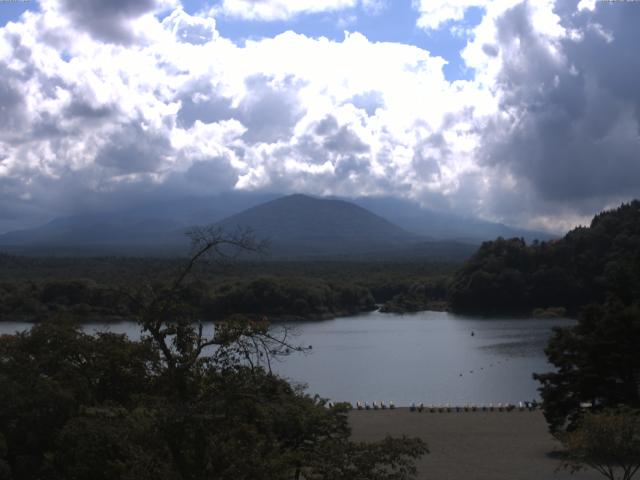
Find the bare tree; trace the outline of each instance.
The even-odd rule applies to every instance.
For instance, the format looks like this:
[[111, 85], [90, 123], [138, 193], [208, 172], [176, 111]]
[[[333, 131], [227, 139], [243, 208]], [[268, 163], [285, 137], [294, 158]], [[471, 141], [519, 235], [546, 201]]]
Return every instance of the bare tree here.
[[277, 333], [272, 330], [266, 317], [256, 321], [237, 315], [213, 324], [211, 332], [207, 336], [200, 312], [189, 301], [187, 291], [189, 279], [199, 264], [213, 264], [217, 266], [235, 260], [242, 253], [264, 254], [268, 246], [267, 242], [258, 241], [250, 229], [239, 229], [231, 233], [216, 227], [203, 227], [189, 231], [192, 244], [190, 257], [170, 281], [160, 285], [145, 284], [136, 292], [124, 292], [136, 307], [138, 321], [144, 331], [158, 347], [169, 370], [178, 379], [182, 378], [199, 363], [244, 362], [252, 368], [264, 365], [271, 373], [271, 362], [274, 357], [307, 350], [291, 343], [291, 334], [288, 328], [282, 328]]

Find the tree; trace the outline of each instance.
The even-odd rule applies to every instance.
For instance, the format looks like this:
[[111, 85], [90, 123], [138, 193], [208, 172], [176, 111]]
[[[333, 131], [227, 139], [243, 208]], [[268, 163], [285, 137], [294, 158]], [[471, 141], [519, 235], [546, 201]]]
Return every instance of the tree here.
[[303, 349], [292, 344], [288, 331], [274, 332], [265, 318], [258, 321], [235, 315], [206, 328], [192, 304], [197, 300], [191, 279], [198, 269], [212, 265], [202, 261], [211, 253], [215, 262], [231, 258], [238, 252], [263, 248], [245, 231], [230, 236], [216, 229], [194, 231], [194, 252], [187, 263], [170, 283], [150, 282], [136, 291], [123, 292], [134, 306], [144, 337], [137, 343], [121, 335], [105, 334], [94, 336], [84, 333], [75, 325], [58, 317], [33, 327], [29, 332], [0, 337], [0, 473], [15, 480], [54, 479], [93, 480], [103, 478], [152, 478], [160, 480], [303, 479], [326, 480], [347, 479], [406, 480], [415, 475], [414, 459], [426, 453], [426, 445], [419, 439], [390, 439], [374, 444], [357, 444], [351, 441], [346, 404], [328, 408], [326, 400], [308, 395], [274, 374], [270, 369], [272, 358]]
[[556, 329], [545, 351], [549, 362], [556, 367], [556, 371], [543, 374], [534, 374], [534, 378], [541, 382], [540, 391], [543, 399], [544, 413], [552, 432], [576, 428], [582, 414], [581, 404], [588, 403], [594, 411], [621, 405], [640, 409], [640, 320], [640, 308], [615, 305], [603, 306], [593, 306], [585, 310], [577, 325], [568, 329]]
[[[320, 469], [340, 461], [356, 472], [366, 467], [355, 460], [368, 449], [379, 449], [379, 445], [355, 448], [350, 440], [345, 406], [338, 406], [327, 411], [325, 400], [305, 395], [274, 375], [271, 370], [271, 358], [304, 350], [290, 343], [286, 329], [278, 336], [274, 335], [266, 318], [259, 321], [233, 316], [216, 324], [213, 334], [207, 337], [201, 322], [182, 294], [187, 280], [199, 261], [213, 252], [215, 259], [228, 258], [230, 251], [261, 251], [265, 248], [246, 230], [231, 236], [216, 228], [192, 232], [194, 253], [185, 267], [168, 287], [148, 290], [147, 302], [138, 300], [139, 322], [158, 348], [166, 367], [165, 385], [171, 386], [165, 398], [162, 426], [176, 468], [182, 478], [298, 478], [335, 479]], [[376, 478], [409, 479], [415, 471], [408, 468], [416, 457], [426, 453], [426, 445], [419, 439], [386, 440], [390, 452], [372, 464], [384, 465]], [[354, 453], [346, 458], [325, 455], [334, 449]], [[215, 349], [207, 355], [207, 349]], [[368, 478], [364, 472], [360, 478]]]
[[75, 418], [85, 416], [90, 409], [105, 405], [116, 405], [126, 409], [134, 409], [141, 405], [141, 398], [153, 393], [155, 380], [160, 372], [157, 353], [149, 342], [131, 342], [121, 335], [107, 334], [92, 336], [82, 333], [77, 327], [60, 317], [34, 326], [29, 332], [0, 336], [0, 440], [4, 440], [5, 447], [0, 449], [0, 458], [5, 458], [14, 479], [28, 479], [46, 476], [55, 478], [55, 456], [60, 434]]
[[593, 468], [609, 480], [631, 480], [640, 468], [640, 412], [628, 410], [615, 411], [611, 410], [598, 413], [587, 413], [581, 420], [580, 424], [574, 431], [565, 433], [559, 436], [565, 448], [564, 457], [564, 466], [574, 472], [586, 467]]
[[525, 312], [537, 308], [562, 307], [575, 314], [588, 303], [602, 303], [616, 300], [628, 305], [634, 304], [640, 296], [640, 200], [635, 200], [613, 210], [603, 212], [595, 216], [589, 227], [577, 227], [560, 239], [526, 245], [521, 239], [497, 239], [491, 242], [485, 242], [454, 276], [450, 291], [452, 310], [474, 312]]

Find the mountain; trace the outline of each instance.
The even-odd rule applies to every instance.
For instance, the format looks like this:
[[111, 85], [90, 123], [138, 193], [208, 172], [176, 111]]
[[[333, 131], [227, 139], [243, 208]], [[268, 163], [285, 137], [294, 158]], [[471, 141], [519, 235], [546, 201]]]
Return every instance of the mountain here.
[[454, 240], [476, 244], [499, 237], [508, 238], [523, 238], [528, 242], [537, 239], [543, 241], [552, 239], [556, 237], [550, 233], [514, 228], [500, 223], [496, 223], [469, 217], [465, 217], [423, 208], [418, 204], [410, 201], [388, 197], [361, 197], [350, 201], [386, 219], [408, 231], [435, 240]]
[[267, 194], [237, 193], [233, 192], [208, 197], [185, 197], [164, 201], [141, 204], [132, 209], [79, 215], [55, 219], [39, 227], [9, 232], [0, 236], [0, 247], [14, 251], [62, 253], [100, 253], [104, 251], [111, 253], [131, 253], [135, 254], [152, 253], [174, 253], [179, 250], [183, 252], [188, 244], [184, 232], [191, 226], [215, 223], [233, 214], [277, 197], [279, 195]]
[[313, 258], [332, 257], [346, 255], [365, 255], [405, 248], [418, 243], [422, 240], [419, 236], [408, 232], [361, 207], [342, 200], [324, 199], [295, 194], [280, 198], [249, 209], [232, 216], [217, 224], [227, 231], [239, 228], [250, 228], [258, 238], [267, 238], [271, 245], [269, 250], [270, 256], [297, 258], [303, 257]]
[[227, 229], [243, 226], [252, 228], [258, 237], [271, 239], [270, 258], [338, 258], [363, 259], [378, 258], [404, 260], [414, 258], [457, 260], [470, 256], [474, 250], [471, 246], [500, 235], [506, 237], [545, 238], [541, 235], [474, 219], [467, 219], [423, 209], [415, 203], [389, 198], [361, 198], [353, 201], [331, 198], [316, 198], [303, 195], [280, 196], [275, 194], [264, 194], [232, 192], [204, 197], [185, 197], [142, 204], [129, 209], [59, 218], [39, 227], [0, 235], [0, 248], [15, 253], [27, 253], [75, 255], [80, 254], [172, 255], [187, 252], [188, 242], [185, 233], [191, 226], [216, 224]]

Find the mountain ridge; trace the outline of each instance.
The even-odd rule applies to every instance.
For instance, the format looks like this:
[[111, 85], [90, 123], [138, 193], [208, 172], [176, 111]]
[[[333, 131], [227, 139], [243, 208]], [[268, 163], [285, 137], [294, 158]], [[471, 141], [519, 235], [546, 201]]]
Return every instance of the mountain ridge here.
[[[280, 196], [272, 194], [230, 193], [211, 197], [188, 198], [175, 202], [142, 205], [128, 210], [58, 218], [36, 228], [10, 232], [0, 236], [0, 248], [15, 252], [75, 252], [110, 253], [144, 255], [184, 253], [189, 248], [185, 233], [190, 227], [210, 223], [230, 230], [239, 226], [250, 227], [259, 237], [272, 239], [271, 257], [296, 259], [371, 258], [378, 256], [382, 258], [406, 259], [416, 256], [421, 258], [434, 256], [441, 259], [461, 259], [472, 254], [474, 250], [461, 244], [480, 244], [481, 238], [475, 241], [443, 238], [441, 228], [436, 235], [421, 234], [403, 227], [413, 225], [409, 222], [399, 225], [390, 218], [394, 212], [400, 220], [404, 211], [417, 222], [423, 209], [407, 201], [380, 198], [367, 200], [374, 208], [366, 208], [362, 199], [351, 200], [295, 194]], [[422, 231], [428, 233], [429, 225], [427, 221]]]

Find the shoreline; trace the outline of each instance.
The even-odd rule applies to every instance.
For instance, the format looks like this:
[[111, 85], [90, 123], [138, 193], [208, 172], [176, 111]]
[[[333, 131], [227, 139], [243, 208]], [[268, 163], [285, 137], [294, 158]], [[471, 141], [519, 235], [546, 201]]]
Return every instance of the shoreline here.
[[548, 433], [546, 422], [541, 411], [481, 412], [455, 412], [447, 413], [412, 412], [407, 408], [403, 407], [390, 410], [351, 410], [348, 417], [353, 440], [367, 442], [381, 440], [388, 435], [399, 437], [403, 435], [422, 438], [427, 444], [430, 452], [416, 462], [418, 469], [417, 479], [460, 480], [565, 480], [574, 479], [595, 480], [602, 477], [596, 472], [585, 470], [574, 476], [565, 470], [557, 470], [561, 463], [552, 454], [560, 450], [561, 444]]

